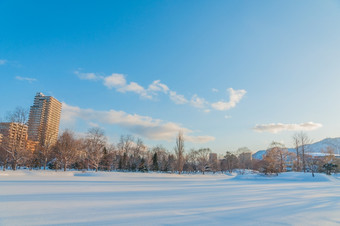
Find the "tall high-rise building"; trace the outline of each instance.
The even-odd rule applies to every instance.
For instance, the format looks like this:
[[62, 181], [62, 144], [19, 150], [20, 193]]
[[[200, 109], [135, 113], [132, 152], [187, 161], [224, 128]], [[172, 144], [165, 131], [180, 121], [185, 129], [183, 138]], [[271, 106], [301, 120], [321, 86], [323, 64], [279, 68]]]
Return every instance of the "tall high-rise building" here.
[[33, 106], [31, 106], [28, 124], [28, 139], [32, 141], [38, 142], [43, 145], [47, 144], [47, 143], [51, 144], [55, 144], [57, 140], [58, 136], [60, 119], [62, 104], [55, 98], [50, 96], [46, 96], [42, 93], [37, 93], [35, 97]]

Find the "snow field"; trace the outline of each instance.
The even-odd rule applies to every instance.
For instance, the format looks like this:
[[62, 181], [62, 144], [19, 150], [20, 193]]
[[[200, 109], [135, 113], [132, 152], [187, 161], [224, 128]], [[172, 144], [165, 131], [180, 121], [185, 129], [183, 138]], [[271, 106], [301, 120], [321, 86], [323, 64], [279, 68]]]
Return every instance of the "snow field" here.
[[236, 175], [187, 175], [148, 173], [87, 172], [21, 171], [0, 172], [0, 225], [152, 225], [278, 225], [340, 225], [340, 180], [323, 174], [318, 174], [313, 178], [311, 174], [295, 173], [284, 173], [276, 177], [265, 177], [254, 174]]

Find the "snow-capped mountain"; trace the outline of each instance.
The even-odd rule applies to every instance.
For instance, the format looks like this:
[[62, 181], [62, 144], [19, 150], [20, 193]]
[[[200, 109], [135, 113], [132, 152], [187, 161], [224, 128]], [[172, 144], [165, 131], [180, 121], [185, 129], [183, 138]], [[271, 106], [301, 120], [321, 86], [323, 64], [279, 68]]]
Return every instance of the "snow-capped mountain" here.
[[[333, 149], [335, 155], [340, 155], [340, 137], [336, 138], [327, 138], [323, 140], [307, 145], [306, 146], [306, 153], [320, 154], [322, 151], [326, 151], [328, 147], [329, 148]], [[265, 154], [266, 150], [260, 150], [255, 153], [251, 156], [255, 159], [262, 159], [262, 156]], [[288, 151], [291, 152], [296, 153], [296, 152], [295, 148], [288, 148]]]

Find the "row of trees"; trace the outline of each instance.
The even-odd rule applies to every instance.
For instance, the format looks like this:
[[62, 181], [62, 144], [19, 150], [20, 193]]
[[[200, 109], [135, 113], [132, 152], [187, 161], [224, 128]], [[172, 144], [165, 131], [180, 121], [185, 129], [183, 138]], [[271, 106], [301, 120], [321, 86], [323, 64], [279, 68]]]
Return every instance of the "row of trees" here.
[[[278, 142], [272, 142], [264, 155], [262, 159], [252, 159], [252, 152], [247, 148], [240, 148], [235, 152], [228, 151], [223, 155], [218, 155], [212, 152], [209, 148], [193, 149], [185, 151], [185, 143], [183, 134], [179, 132], [176, 138], [174, 150], [170, 151], [161, 146], [157, 146], [148, 148], [140, 138], [136, 138], [130, 135], [122, 136], [117, 144], [109, 144], [103, 130], [99, 128], [90, 128], [84, 137], [77, 137], [71, 130], [65, 130], [58, 138], [57, 142], [52, 142], [52, 139], [48, 139], [42, 144], [38, 145], [34, 151], [20, 148], [19, 142], [23, 139], [19, 137], [15, 140], [13, 145], [9, 149], [6, 140], [5, 136], [0, 145], [0, 165], [4, 171], [9, 168], [15, 170], [19, 167], [46, 169], [65, 170], [69, 169], [84, 170], [101, 170], [110, 171], [114, 170], [127, 171], [152, 171], [175, 172], [180, 174], [183, 172], [199, 172], [204, 173], [208, 171], [213, 172], [221, 171], [231, 173], [237, 169], [241, 172], [248, 170], [255, 170], [267, 174], [284, 172], [288, 170], [297, 171], [324, 172], [329, 173], [339, 170], [339, 159], [335, 158], [333, 150], [329, 148], [325, 151], [325, 155], [321, 156], [313, 156], [308, 154], [308, 144], [312, 142], [305, 133], [299, 133], [293, 136], [296, 153], [289, 152], [287, 148], [282, 144]], [[6, 118], [9, 121], [24, 124], [27, 122], [27, 112], [18, 107], [14, 112], [9, 113]]]
[[103, 130], [99, 128], [90, 128], [84, 138], [78, 138], [71, 130], [65, 130], [59, 137], [56, 143], [52, 145], [48, 142], [44, 145], [39, 145], [34, 151], [24, 150], [16, 151], [17, 158], [12, 158], [9, 150], [0, 145], [0, 163], [3, 170], [10, 169], [14, 170], [18, 167], [43, 169], [68, 170], [66, 169], [87, 170], [99, 170], [110, 171], [114, 170], [125, 171], [151, 171], [174, 172], [180, 173], [202, 172], [200, 173], [221, 171], [224, 172], [231, 172], [237, 168], [248, 169], [252, 169], [253, 163], [250, 150], [246, 148], [240, 148], [236, 155], [228, 151], [225, 156], [218, 156], [208, 148], [194, 149], [185, 152], [184, 139], [183, 133], [179, 132], [176, 138], [176, 144], [172, 152], [161, 146], [156, 146], [148, 149], [140, 138], [136, 138], [130, 135], [121, 136], [119, 142], [115, 145], [108, 143]]
[[287, 148], [281, 143], [277, 142], [272, 142], [266, 152], [263, 156], [262, 160], [258, 161], [254, 167], [258, 169], [261, 172], [267, 174], [284, 172], [288, 170], [290, 171], [305, 172], [307, 171], [312, 173], [313, 177], [315, 172], [324, 172], [330, 174], [333, 172], [339, 172], [340, 160], [334, 154], [334, 150], [330, 146], [325, 150], [321, 150], [321, 153], [317, 153], [320, 155], [315, 155], [308, 150], [311, 141], [305, 132], [301, 132], [293, 135], [293, 140], [295, 147], [295, 152], [289, 152]]

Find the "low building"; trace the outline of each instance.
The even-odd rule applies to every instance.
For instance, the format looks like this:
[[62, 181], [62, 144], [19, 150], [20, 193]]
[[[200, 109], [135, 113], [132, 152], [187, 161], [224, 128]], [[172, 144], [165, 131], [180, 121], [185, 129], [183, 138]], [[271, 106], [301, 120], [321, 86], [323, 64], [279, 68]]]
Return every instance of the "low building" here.
[[22, 124], [18, 123], [9, 122], [7, 123], [0, 123], [0, 132], [2, 135], [2, 139], [1, 137], [3, 147], [9, 150], [15, 150], [13, 149], [21, 150], [25, 150], [26, 146], [27, 136], [27, 129], [28, 129], [27, 125]]
[[238, 157], [239, 159], [239, 161], [243, 162], [247, 162], [252, 160], [252, 153], [250, 152], [242, 152], [244, 153], [240, 153]]
[[217, 153], [210, 153], [209, 156], [209, 161], [212, 162], [217, 162]]
[[39, 143], [40, 142], [36, 141], [27, 140], [26, 145], [26, 149], [32, 152], [34, 152], [37, 148]]

